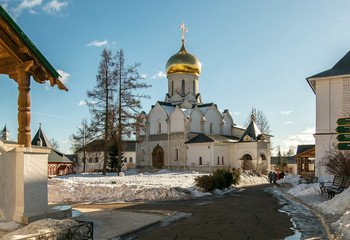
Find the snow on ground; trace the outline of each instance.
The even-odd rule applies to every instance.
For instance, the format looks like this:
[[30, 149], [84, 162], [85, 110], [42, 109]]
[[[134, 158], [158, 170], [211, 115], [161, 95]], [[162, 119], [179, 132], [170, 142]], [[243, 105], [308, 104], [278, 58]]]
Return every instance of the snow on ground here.
[[[54, 204], [71, 203], [114, 202], [146, 201], [153, 200], [182, 199], [200, 197], [213, 194], [202, 192], [195, 185], [195, 178], [208, 173], [188, 172], [173, 172], [166, 170], [162, 170], [156, 173], [140, 173], [136, 170], [132, 170], [124, 172], [124, 176], [118, 176], [115, 174], [108, 174], [106, 177], [99, 174], [87, 174], [63, 176], [49, 179], [48, 184], [48, 196], [49, 202]], [[276, 181], [282, 186], [290, 186], [288, 193], [314, 207], [319, 211], [326, 215], [332, 214], [336, 217], [331, 226], [334, 229], [346, 239], [350, 239], [350, 188], [332, 199], [327, 199], [327, 196], [320, 196], [319, 184], [300, 184], [300, 176], [290, 174], [283, 179]], [[241, 180], [237, 187], [267, 183], [267, 177], [263, 175], [259, 176], [248, 171], [241, 171]], [[19, 227], [17, 225], [0, 222], [0, 231], [11, 231]], [[224, 191], [217, 190], [212, 193], [218, 196], [233, 189], [225, 189]]]
[[311, 184], [301, 184], [297, 185], [297, 180], [301, 177], [297, 175], [290, 174], [289, 176], [283, 179], [277, 181], [278, 184], [289, 184], [293, 187], [286, 192], [301, 200], [309, 205], [314, 207], [317, 211], [325, 215], [328, 221], [330, 220], [336, 219], [332, 224], [331, 222], [331, 227], [344, 239], [350, 239], [350, 188], [347, 189], [340, 194], [336, 195], [334, 198], [330, 199], [327, 198], [327, 194], [322, 195], [319, 187], [319, 183]]
[[[154, 173], [139, 173], [135, 170], [131, 171], [126, 171], [122, 177], [115, 174], [111, 174], [104, 176], [97, 174], [71, 175], [63, 176], [55, 178], [49, 180], [48, 191], [48, 201], [55, 204], [83, 202], [89, 203], [94, 202], [119, 202], [142, 201], [155, 200], [182, 199], [205, 196], [211, 194], [199, 190], [195, 185], [195, 178], [208, 173], [201, 173], [189, 171], [183, 172], [172, 172], [164, 169]], [[259, 177], [252, 173], [242, 171], [239, 187], [243, 186], [267, 183], [267, 179], [263, 175]], [[218, 192], [213, 193], [218, 195]]]
[[[114, 174], [109, 174], [105, 177], [100, 174], [91, 174], [69, 175], [53, 178], [48, 180], [48, 202], [54, 204], [71, 203], [116, 202], [144, 201], [155, 200], [181, 199], [201, 197], [211, 195], [221, 195], [232, 190], [233, 188], [221, 190], [216, 189], [213, 193], [203, 192], [195, 186], [195, 178], [209, 173], [200, 173], [192, 171], [178, 172], [172, 172], [164, 169], [154, 173], [140, 173], [136, 170], [125, 171], [121, 177]], [[34, 231], [48, 231], [55, 222], [49, 221], [37, 221], [24, 228], [11, 233], [8, 237], [14, 234], [24, 235]], [[263, 175], [259, 176], [248, 171], [241, 171], [241, 181], [238, 187], [267, 183], [267, 178]], [[21, 227], [18, 223], [8, 223], [0, 222], [0, 231], [9, 232]], [[67, 224], [63, 220], [55, 223], [59, 225]]]
[[[43, 234], [51, 232], [57, 230], [66, 229], [70, 227], [78, 224], [76, 221], [67, 219], [63, 220], [47, 219], [42, 219], [44, 220], [39, 220], [32, 223], [21, 229], [12, 232], [5, 235], [1, 238], [2, 240], [19, 239], [36, 239], [36, 238], [32, 236], [38, 234]], [[63, 230], [62, 234], [58, 234], [57, 239], [65, 239], [64, 236], [65, 236], [65, 232]]]

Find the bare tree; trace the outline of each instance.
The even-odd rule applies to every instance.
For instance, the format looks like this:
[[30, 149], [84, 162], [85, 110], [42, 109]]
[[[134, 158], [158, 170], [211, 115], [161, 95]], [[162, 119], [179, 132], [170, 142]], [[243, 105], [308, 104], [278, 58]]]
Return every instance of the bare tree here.
[[52, 137], [49, 141], [51, 145], [51, 147], [58, 150], [60, 146], [59, 145], [59, 144], [57, 140], [53, 138]]
[[[254, 108], [252, 109], [252, 113], [254, 113], [255, 117], [255, 121], [260, 128], [261, 131], [266, 134], [270, 134], [271, 132], [269, 123], [263, 111], [262, 110], [258, 110]], [[249, 114], [245, 125], [248, 126], [251, 120], [251, 114]]]
[[80, 127], [79, 125], [76, 133], [71, 135], [71, 141], [73, 145], [72, 144], [72, 149], [76, 154], [79, 150], [83, 151], [83, 172], [86, 172], [86, 151], [85, 147], [87, 143], [91, 140], [91, 135], [92, 137], [91, 131], [89, 128], [88, 123], [86, 118], [85, 117], [82, 121]]
[[322, 165], [326, 167], [327, 171], [328, 171], [333, 174], [338, 175], [346, 176], [350, 176], [350, 152], [346, 151], [339, 151], [334, 145], [332, 148], [328, 150], [322, 160]]
[[138, 72], [138, 68], [140, 67], [140, 63], [136, 63], [130, 66], [126, 66], [125, 63], [124, 51], [121, 48], [116, 55], [115, 69], [114, 73], [117, 80], [118, 92], [118, 104], [117, 111], [118, 121], [116, 134], [118, 147], [118, 159], [117, 168], [118, 174], [121, 170], [121, 162], [122, 152], [124, 151], [123, 146], [124, 146], [123, 141], [133, 135], [135, 130], [134, 125], [138, 118], [141, 107], [141, 98], [150, 98], [150, 96], [145, 94], [140, 94], [136, 92], [141, 89], [145, 89], [151, 87], [151, 85], [144, 83]]
[[[116, 78], [114, 71], [114, 63], [111, 51], [105, 49], [102, 51], [101, 58], [102, 58], [99, 64], [98, 71], [96, 78], [96, 85], [92, 91], [87, 91], [87, 96], [92, 101], [88, 101], [88, 104], [91, 115], [91, 126], [93, 131], [96, 138], [103, 138], [106, 145], [111, 140], [115, 127], [114, 123], [116, 111], [115, 96], [117, 83]], [[108, 152], [107, 147], [104, 151], [104, 157], [102, 174], [106, 176], [108, 156]]]

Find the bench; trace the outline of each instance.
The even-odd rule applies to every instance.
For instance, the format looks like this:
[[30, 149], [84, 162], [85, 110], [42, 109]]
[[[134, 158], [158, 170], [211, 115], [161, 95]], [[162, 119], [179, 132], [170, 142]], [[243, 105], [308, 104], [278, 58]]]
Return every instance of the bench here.
[[345, 190], [346, 188], [350, 187], [350, 178], [349, 176], [347, 177], [343, 177], [343, 179], [342, 186], [338, 188], [336, 188], [332, 187], [332, 188], [328, 190], [328, 194], [330, 195], [330, 198], [334, 197], [336, 193], [337, 194], [338, 194]]
[[306, 180], [307, 184], [310, 184], [317, 183], [318, 179], [318, 177], [314, 176], [310, 176], [312, 175], [308, 176]]
[[344, 187], [343, 185], [344, 179], [345, 177], [339, 175], [335, 175], [333, 181], [330, 185], [325, 182], [321, 182], [320, 185], [321, 194], [323, 195], [324, 192], [327, 192], [328, 194], [328, 198], [332, 198], [333, 191], [335, 192]]

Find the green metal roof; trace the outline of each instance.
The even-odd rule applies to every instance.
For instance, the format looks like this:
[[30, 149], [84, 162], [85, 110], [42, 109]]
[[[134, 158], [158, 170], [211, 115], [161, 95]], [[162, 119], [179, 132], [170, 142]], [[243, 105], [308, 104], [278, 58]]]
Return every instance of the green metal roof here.
[[30, 49], [34, 51], [34, 52], [44, 64], [57, 79], [60, 75], [59, 74], [49, 62], [38, 49], [26, 35], [21, 29], [15, 22], [2, 7], [0, 4], [0, 12], [1, 16], [3, 16], [12, 27], [13, 29], [29, 47]]

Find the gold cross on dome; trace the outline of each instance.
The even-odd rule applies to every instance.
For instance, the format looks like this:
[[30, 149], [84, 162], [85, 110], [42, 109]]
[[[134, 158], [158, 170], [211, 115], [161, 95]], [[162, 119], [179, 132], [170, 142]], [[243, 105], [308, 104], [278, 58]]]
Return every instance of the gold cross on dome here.
[[180, 28], [182, 31], [182, 41], [184, 41], [184, 37], [186, 31], [187, 32], [189, 31], [185, 28], [184, 21], [183, 21], [180, 27]]

